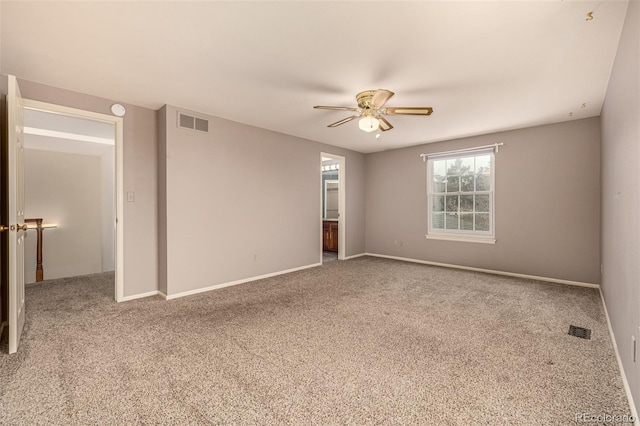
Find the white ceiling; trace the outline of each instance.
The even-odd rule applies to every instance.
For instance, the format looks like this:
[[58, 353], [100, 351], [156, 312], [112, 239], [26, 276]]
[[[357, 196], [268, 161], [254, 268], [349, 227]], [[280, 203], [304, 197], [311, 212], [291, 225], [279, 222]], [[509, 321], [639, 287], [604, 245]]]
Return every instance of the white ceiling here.
[[[1, 72], [29, 80], [155, 109], [166, 103], [207, 114], [363, 152], [369, 152], [599, 115], [627, 7], [627, 1], [481, 1], [369, 2], [361, 1], [223, 2], [219, 1], [87, 2], [35, 2], [3, 0], [1, 4]], [[325, 126], [350, 115], [346, 112], [313, 110], [314, 105], [355, 106], [355, 94], [361, 90], [385, 88], [396, 93], [386, 106], [432, 106], [435, 112], [429, 117], [393, 116], [388, 119], [396, 127], [378, 139], [359, 130], [356, 120], [334, 129]], [[587, 20], [587, 12], [593, 12], [594, 20]]]

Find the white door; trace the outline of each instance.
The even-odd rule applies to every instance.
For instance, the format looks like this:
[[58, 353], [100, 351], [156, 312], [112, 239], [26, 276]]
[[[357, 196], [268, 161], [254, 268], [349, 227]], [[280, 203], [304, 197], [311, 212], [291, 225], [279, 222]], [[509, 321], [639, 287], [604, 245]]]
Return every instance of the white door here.
[[22, 99], [16, 78], [9, 75], [8, 80], [7, 111], [8, 137], [8, 176], [7, 181], [8, 185], [9, 237], [9, 262], [8, 266], [9, 274], [8, 296], [9, 312], [8, 320], [9, 324], [9, 354], [17, 351], [20, 338], [25, 322], [24, 238], [26, 231], [26, 225], [24, 221], [24, 192], [23, 169], [23, 150], [24, 142], [23, 131], [24, 127]]

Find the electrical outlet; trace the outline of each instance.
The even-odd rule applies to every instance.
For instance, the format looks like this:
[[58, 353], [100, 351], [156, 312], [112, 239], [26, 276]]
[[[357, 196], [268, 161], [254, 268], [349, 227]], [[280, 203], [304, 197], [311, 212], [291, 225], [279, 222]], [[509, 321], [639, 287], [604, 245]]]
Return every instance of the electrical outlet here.
[[131, 191], [130, 191], [128, 192], [127, 193], [127, 201], [130, 202], [135, 202], [135, 192]]
[[393, 244], [394, 246], [398, 246], [398, 240], [394, 240]]

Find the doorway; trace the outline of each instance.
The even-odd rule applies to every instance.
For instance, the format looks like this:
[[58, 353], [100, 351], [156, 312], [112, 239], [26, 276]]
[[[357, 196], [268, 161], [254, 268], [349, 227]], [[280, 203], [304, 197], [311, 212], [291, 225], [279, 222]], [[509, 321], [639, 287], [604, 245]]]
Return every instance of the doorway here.
[[344, 260], [346, 251], [345, 243], [346, 237], [345, 202], [346, 198], [345, 189], [345, 164], [346, 162], [345, 157], [328, 153], [321, 153], [321, 242], [322, 246], [321, 257], [321, 263], [333, 260]]
[[42, 219], [43, 230], [26, 231], [28, 243], [25, 247], [25, 278], [29, 282], [109, 272], [114, 274], [114, 300], [121, 301], [124, 295], [123, 270], [123, 246], [122, 195], [123, 191], [122, 148], [122, 118], [24, 99], [25, 123], [25, 212], [34, 219]]

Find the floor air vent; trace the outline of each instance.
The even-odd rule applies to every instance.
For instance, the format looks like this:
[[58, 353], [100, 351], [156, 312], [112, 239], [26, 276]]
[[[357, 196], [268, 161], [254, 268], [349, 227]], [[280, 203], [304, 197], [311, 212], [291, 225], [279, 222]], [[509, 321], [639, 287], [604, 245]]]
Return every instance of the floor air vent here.
[[581, 338], [590, 340], [591, 334], [591, 330], [586, 328], [579, 327], [572, 325], [570, 325], [569, 331], [569, 335]]
[[198, 131], [208, 133], [209, 129], [209, 121], [201, 118], [186, 114], [182, 112], [178, 112], [178, 127], [186, 129]]

